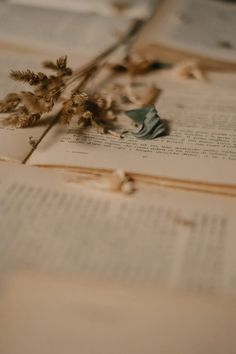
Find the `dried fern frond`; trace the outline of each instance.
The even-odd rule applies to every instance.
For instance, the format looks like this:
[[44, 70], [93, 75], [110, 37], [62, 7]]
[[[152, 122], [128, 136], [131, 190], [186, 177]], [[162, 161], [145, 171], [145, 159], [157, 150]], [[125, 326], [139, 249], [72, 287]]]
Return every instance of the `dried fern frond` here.
[[10, 75], [11, 78], [17, 81], [21, 81], [27, 83], [28, 83], [33, 86], [33, 85], [37, 85], [48, 79], [48, 78], [45, 74], [41, 72], [35, 73], [32, 71], [28, 69], [25, 71], [15, 70], [11, 70]]

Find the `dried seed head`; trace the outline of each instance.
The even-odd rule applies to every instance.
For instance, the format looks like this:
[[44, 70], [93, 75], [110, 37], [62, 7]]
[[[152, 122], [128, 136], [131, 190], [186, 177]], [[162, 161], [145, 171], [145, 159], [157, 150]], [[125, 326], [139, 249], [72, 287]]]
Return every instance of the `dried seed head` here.
[[[78, 124], [83, 126], [88, 125], [93, 125], [101, 128], [103, 132], [108, 132], [108, 121], [115, 118], [111, 110], [113, 102], [111, 94], [103, 98], [99, 95], [89, 94], [80, 90], [88, 80], [88, 75], [92, 75], [98, 65], [89, 64], [87, 68], [82, 70], [78, 73], [70, 80], [63, 78], [67, 75], [71, 75], [72, 71], [67, 66], [67, 56], [61, 56], [55, 63], [51, 61], [47, 61], [43, 63], [44, 67], [55, 71], [54, 75], [48, 76], [41, 72], [34, 72], [30, 70], [23, 71], [15, 70], [11, 71], [10, 75], [12, 79], [24, 82], [36, 86], [32, 92], [22, 92], [19, 94], [10, 95], [0, 103], [0, 111], [14, 113], [10, 118], [17, 126], [24, 127], [33, 124], [36, 120], [40, 118], [43, 113], [50, 112], [54, 104], [60, 100], [60, 105], [62, 103], [61, 118], [64, 123], [69, 123], [74, 115], [78, 115]], [[69, 100], [61, 96], [65, 89], [68, 89], [65, 94], [70, 93]], [[69, 85], [78, 80], [74, 89], [69, 91]]]
[[1, 102], [0, 100], [0, 113], [7, 113], [14, 112], [17, 107], [19, 104], [21, 100], [18, 94], [13, 93], [9, 93]]
[[40, 119], [41, 115], [37, 113], [35, 114], [23, 115], [23, 114], [19, 116], [18, 122], [17, 126], [20, 128], [27, 127], [33, 125], [36, 121]]
[[43, 67], [56, 71], [57, 71], [58, 78], [59, 77], [73, 74], [71, 68], [68, 68], [67, 65], [67, 56], [62, 56], [57, 59], [56, 63], [55, 63], [51, 61], [44, 61], [43, 63]]
[[79, 93], [77, 93], [72, 95], [72, 98], [74, 105], [78, 106], [82, 106], [86, 105], [89, 100], [89, 97], [87, 93], [83, 92]]
[[21, 107], [18, 112], [12, 114], [10, 118], [10, 123], [14, 125], [19, 128], [22, 128], [30, 126], [42, 116], [39, 114], [30, 114], [25, 107]]
[[66, 100], [68, 101], [64, 102], [63, 107], [61, 114], [61, 119], [64, 124], [69, 124], [75, 112], [73, 105], [73, 104], [72, 100]]
[[72, 70], [71, 69], [67, 67], [67, 56], [65, 55], [66, 56], [59, 57], [56, 62], [56, 64], [59, 75], [70, 75], [72, 74]]
[[67, 56], [65, 55], [66, 56], [62, 56], [58, 58], [56, 62], [57, 66], [58, 69], [60, 70], [64, 70], [67, 66]]
[[29, 112], [34, 113], [43, 113], [51, 111], [51, 110], [53, 107], [54, 103], [52, 98], [47, 96], [42, 96], [36, 95], [31, 92], [21, 92], [20, 96], [22, 101], [22, 102]]
[[15, 80], [20, 81], [26, 82], [30, 84], [31, 85], [37, 85], [43, 82], [44, 81], [48, 80], [48, 77], [44, 74], [41, 72], [35, 73], [32, 71], [28, 69], [26, 71], [14, 70], [13, 69], [10, 73], [10, 77]]

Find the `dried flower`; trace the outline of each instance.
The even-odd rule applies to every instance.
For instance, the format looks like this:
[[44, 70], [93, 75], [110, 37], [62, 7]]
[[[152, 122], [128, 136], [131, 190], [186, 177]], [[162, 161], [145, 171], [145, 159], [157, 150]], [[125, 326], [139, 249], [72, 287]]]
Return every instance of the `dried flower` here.
[[134, 192], [135, 188], [134, 184], [134, 180], [127, 174], [122, 170], [116, 170], [110, 175], [107, 182], [108, 182], [109, 189], [113, 190], [114, 191], [119, 191], [125, 194], [130, 194]]
[[[74, 116], [80, 128], [90, 125], [96, 126], [104, 132], [110, 131], [109, 125], [111, 121], [115, 119], [115, 114], [112, 110], [113, 103], [111, 98], [108, 99], [98, 94], [91, 94], [82, 88], [88, 80], [90, 76], [98, 70], [97, 63], [91, 64], [72, 75], [72, 70], [67, 65], [67, 55], [57, 59], [55, 63], [51, 61], [44, 62], [43, 66], [48, 69], [53, 70], [55, 74], [49, 76], [41, 72], [36, 73], [28, 69], [24, 71], [12, 70], [10, 76], [13, 80], [21, 81], [35, 87], [33, 91], [21, 92], [18, 94], [12, 93], [6, 96], [0, 103], [0, 111], [11, 113], [8, 121], [19, 127], [25, 127], [34, 124], [34, 122], [41, 118], [43, 114], [50, 112], [56, 103], [60, 103], [62, 107], [61, 112], [61, 121], [68, 124]], [[62, 97], [62, 93], [67, 89], [69, 92], [69, 98]], [[69, 91], [69, 87], [75, 80], [78, 85]], [[72, 79], [67, 79], [70, 75]]]
[[0, 112], [12, 113], [11, 114], [8, 121], [18, 127], [25, 127], [34, 124], [34, 122], [41, 118], [44, 113], [50, 112], [61, 96], [61, 93], [65, 90], [67, 83], [66, 81], [68, 76], [72, 75], [72, 70], [67, 67], [67, 57], [65, 56], [58, 58], [56, 62], [57, 63], [49, 62], [44, 63], [44, 66], [53, 70], [57, 73], [49, 76], [41, 72], [36, 73], [28, 69], [24, 71], [16, 70], [12, 70], [10, 73], [10, 77], [15, 80], [23, 82], [35, 87], [33, 91], [22, 92], [18, 93], [9, 93], [0, 103]]
[[[99, 66], [97, 61], [93, 61], [81, 69], [73, 72], [67, 65], [67, 56], [62, 56], [54, 62], [50, 61], [44, 61], [43, 67], [53, 71], [53, 75], [47, 75], [42, 72], [34, 72], [28, 69], [24, 71], [16, 70], [11, 71], [10, 76], [12, 79], [26, 83], [32, 86], [32, 91], [24, 91], [17, 93], [9, 93], [0, 103], [0, 112], [9, 113], [7, 121], [16, 126], [21, 128], [33, 125], [37, 121], [52, 110], [55, 105], [60, 109], [59, 119], [65, 124], [69, 124], [74, 117], [77, 121], [79, 128], [83, 128], [87, 126], [92, 126], [96, 127], [98, 131], [111, 134], [118, 137], [123, 136], [113, 131], [113, 123], [116, 119], [118, 113], [123, 110], [123, 103], [135, 104], [136, 107], [142, 107], [153, 103], [159, 91], [155, 86], [144, 87], [144, 92], [140, 92], [140, 86], [138, 89], [134, 84], [125, 88], [120, 85], [120, 90], [109, 92], [104, 94], [92, 91], [86, 86], [88, 81], [98, 72]], [[133, 75], [139, 72], [144, 72], [150, 64], [141, 58], [132, 59], [127, 55], [126, 60], [129, 73]]]

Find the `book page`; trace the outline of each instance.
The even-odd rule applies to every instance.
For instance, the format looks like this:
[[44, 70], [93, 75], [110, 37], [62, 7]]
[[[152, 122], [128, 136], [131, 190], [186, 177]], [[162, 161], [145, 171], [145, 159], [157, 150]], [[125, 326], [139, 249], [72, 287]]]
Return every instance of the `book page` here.
[[50, 53], [56, 55], [63, 55], [60, 53], [79, 55], [81, 61], [83, 57], [83, 63], [92, 59], [114, 44], [117, 40], [128, 32], [132, 25], [132, 20], [120, 17], [113, 17], [91, 14], [80, 14], [74, 11], [66, 10], [68, 11], [62, 11], [55, 9], [33, 6], [29, 6], [22, 4], [16, 4], [9, 2], [4, 2], [0, 4], [0, 20], [1, 24], [0, 41], [8, 42], [26, 47], [35, 48], [44, 53]]
[[[137, 139], [131, 134], [121, 139], [108, 135], [98, 134], [94, 128], [82, 131], [77, 128], [76, 122], [72, 122], [68, 127], [57, 125], [51, 130], [28, 161], [29, 164], [76, 166], [89, 168], [114, 169], [120, 168], [132, 173], [155, 176], [180, 180], [186, 180], [194, 182], [235, 185], [236, 177], [235, 163], [236, 155], [235, 135], [236, 109], [235, 91], [227, 88], [227, 81], [221, 86], [221, 75], [214, 74], [214, 81], [201, 82], [192, 80], [178, 81], [171, 79], [170, 74], [168, 72], [161, 74], [153, 74], [146, 78], [163, 90], [155, 105], [162, 119], [166, 121], [170, 131], [168, 135], [154, 140], [147, 141]], [[117, 125], [122, 129], [134, 129], [130, 119], [125, 117], [119, 117]]]
[[236, 321], [236, 310], [235, 299], [214, 297], [190, 296], [172, 293], [153, 288], [120, 286], [103, 282], [81, 281], [81, 279], [60, 279], [35, 273], [17, 275], [2, 284], [0, 295], [0, 345], [1, 353], [8, 354], [66, 354], [69, 348], [69, 354], [78, 354], [78, 349], [85, 354], [119, 354], [123, 353], [136, 354], [193, 354], [200, 354], [204, 353], [213, 354], [234, 354], [236, 349], [235, 331]]
[[141, 50], [144, 56], [148, 56], [149, 49], [157, 46], [171, 49], [174, 53], [175, 50], [185, 52], [186, 56], [190, 54], [224, 62], [235, 63], [236, 51], [236, 41], [235, 37], [236, 27], [236, 7], [235, 3], [229, 1], [209, 0], [168, 0], [163, 2], [160, 8], [141, 34], [133, 48]]
[[25, 166], [9, 166], [6, 162], [0, 165], [0, 236], [0, 273], [3, 275], [13, 271], [39, 271], [62, 276], [78, 276], [82, 278], [142, 285], [204, 293], [235, 294], [236, 290], [235, 230], [236, 226], [235, 213], [236, 202], [234, 198], [216, 196], [205, 194], [171, 190], [149, 185], [138, 184], [136, 193], [130, 196], [125, 196], [115, 193], [108, 193], [86, 187], [84, 184], [63, 182], [55, 173]]

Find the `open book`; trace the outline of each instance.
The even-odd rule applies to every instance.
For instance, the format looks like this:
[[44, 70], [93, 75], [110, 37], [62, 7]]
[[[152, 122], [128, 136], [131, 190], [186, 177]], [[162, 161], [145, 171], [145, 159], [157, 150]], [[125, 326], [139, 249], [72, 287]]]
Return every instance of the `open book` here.
[[194, 346], [196, 354], [207, 353], [211, 354], [234, 353], [236, 348], [235, 333], [236, 318], [235, 305], [236, 284], [235, 251], [235, 200], [227, 197], [188, 192], [140, 184], [137, 193], [129, 197], [92, 190], [81, 183], [69, 184], [63, 180], [62, 176], [42, 169], [4, 163], [0, 163], [0, 220], [0, 345], [1, 353], [8, 354], [29, 353], [63, 354], [69, 350], [70, 354], [77, 354], [80, 347], [84, 354], [145, 353], [190, 354]]
[[[209, 80], [202, 82], [192, 80], [182, 81], [176, 81], [172, 79], [170, 70], [153, 74], [141, 79], [145, 80], [163, 90], [155, 105], [162, 119], [166, 121], [169, 127], [169, 134], [156, 140], [148, 141], [137, 140], [132, 134], [126, 135], [123, 140], [113, 136], [100, 134], [94, 129], [80, 130], [74, 120], [68, 127], [57, 124], [53, 124], [55, 116], [47, 117], [34, 126], [26, 129], [17, 129], [4, 125], [4, 117], [1, 118], [0, 137], [0, 159], [8, 159], [34, 165], [74, 168], [78, 171], [107, 172], [118, 168], [123, 169], [137, 177], [157, 183], [190, 189], [204, 190], [236, 195], [236, 173], [235, 164], [236, 156], [235, 133], [235, 112], [236, 104], [235, 96], [236, 76], [228, 74], [209, 74]], [[90, 40], [97, 45], [93, 49], [93, 53], [99, 54], [116, 43], [117, 39], [115, 32], [119, 28], [119, 35], [129, 32], [131, 25], [131, 20], [118, 17], [104, 19], [98, 16], [93, 24], [93, 29], [88, 36], [80, 36], [80, 47], [70, 51], [72, 55], [72, 65], [78, 66], [94, 57], [91, 53]], [[1, 96], [8, 92], [17, 90], [6, 76], [11, 68], [17, 69], [38, 68], [43, 56], [40, 43], [45, 40], [45, 34], [40, 27], [35, 27], [30, 41], [29, 34], [24, 32], [17, 22], [19, 44], [26, 37], [25, 43], [28, 43], [28, 48], [33, 48], [33, 52], [24, 55], [18, 51], [13, 51], [14, 46], [12, 41], [11, 51], [3, 53], [0, 58], [1, 62], [1, 68], [4, 72], [5, 82], [1, 89]], [[55, 54], [60, 50], [60, 45], [75, 45], [76, 37], [73, 33], [73, 42], [68, 42], [59, 35], [55, 37]], [[118, 125], [123, 129], [133, 127], [129, 119], [125, 117], [118, 117]], [[11, 13], [8, 6], [23, 6], [5, 3], [1, 4], [4, 14]], [[72, 15], [72, 20], [64, 23], [72, 25], [74, 33], [76, 33], [76, 21]], [[15, 25], [14, 16], [9, 24], [5, 23], [6, 28]], [[83, 20], [79, 25], [78, 29], [86, 30]], [[32, 12], [37, 17], [34, 13], [36, 7], [30, 7], [25, 13]], [[45, 46], [52, 41], [46, 38]], [[55, 17], [52, 16], [52, 20], [56, 27]], [[12, 32], [6, 30], [2, 36]], [[48, 16], [49, 25], [51, 21], [49, 11]], [[72, 33], [66, 26], [66, 33]], [[52, 51], [49, 51], [49, 58], [52, 58]], [[76, 20], [81, 14], [75, 14]]]
[[[236, 171], [235, 166], [236, 155], [235, 136], [235, 114], [236, 104], [234, 86], [236, 82], [236, 77], [226, 74], [211, 74], [207, 82], [191, 81], [174, 81], [168, 71], [149, 76], [145, 79], [163, 90], [156, 103], [157, 110], [162, 118], [168, 122], [170, 131], [168, 135], [151, 141], [138, 140], [131, 134], [127, 135], [122, 139], [109, 135], [99, 134], [94, 127], [83, 130], [78, 129], [76, 121], [72, 121], [69, 126], [60, 124], [52, 125], [50, 117], [45, 118], [33, 127], [20, 129], [5, 126], [2, 119], [0, 147], [2, 159], [10, 159], [34, 165], [74, 168], [79, 171], [88, 170], [92, 172], [108, 172], [117, 168], [122, 169], [138, 177], [160, 183], [184, 188], [220, 191], [229, 194], [235, 194]], [[133, 129], [132, 124], [128, 117], [119, 117], [118, 122], [122, 129], [129, 128]], [[5, 67], [14, 67], [14, 63], [9, 61], [5, 56]], [[36, 149], [30, 145], [32, 140], [38, 142]], [[17, 68], [21, 66], [20, 60], [18, 60]]]
[[151, 60], [161, 60], [165, 62], [174, 63], [186, 59], [197, 59], [202, 66], [209, 68], [215, 68], [225, 70], [236, 69], [236, 41], [235, 37], [236, 27], [236, 3], [231, 1], [209, 0], [162, 0], [154, 17], [147, 23], [146, 27], [139, 37], [134, 45], [133, 50], [140, 53], [145, 58]]

